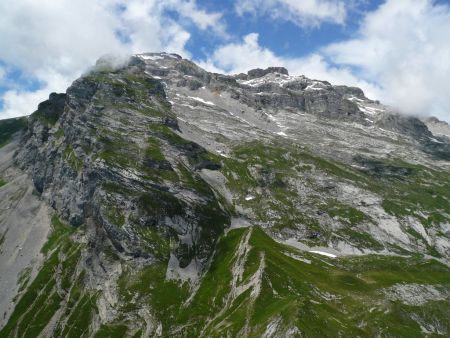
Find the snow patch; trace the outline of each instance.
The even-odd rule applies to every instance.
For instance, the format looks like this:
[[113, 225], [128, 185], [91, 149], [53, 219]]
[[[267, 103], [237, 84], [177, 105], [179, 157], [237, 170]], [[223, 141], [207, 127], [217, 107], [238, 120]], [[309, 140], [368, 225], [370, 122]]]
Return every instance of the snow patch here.
[[337, 256], [337, 255], [323, 251], [315, 250], [311, 250], [308, 252], [313, 253], [325, 256], [332, 258], [336, 258]]
[[321, 87], [316, 86], [319, 84], [316, 82], [312, 83], [314, 84], [308, 85], [305, 89], [305, 91], [311, 90], [315, 91], [319, 91], [324, 89], [325, 88]]
[[215, 104], [213, 102], [204, 100], [204, 99], [197, 97], [188, 96], [188, 98], [195, 100], [204, 104], [209, 105], [215, 106]]
[[287, 252], [283, 252], [283, 254], [290, 257], [294, 259], [302, 262], [307, 264], [311, 264], [311, 260], [305, 258], [298, 255], [296, 255], [292, 253]]
[[159, 60], [163, 59], [163, 57], [158, 55], [154, 55], [138, 54], [140, 55], [136, 55], [140, 58], [144, 60], [153, 60], [151, 61]]

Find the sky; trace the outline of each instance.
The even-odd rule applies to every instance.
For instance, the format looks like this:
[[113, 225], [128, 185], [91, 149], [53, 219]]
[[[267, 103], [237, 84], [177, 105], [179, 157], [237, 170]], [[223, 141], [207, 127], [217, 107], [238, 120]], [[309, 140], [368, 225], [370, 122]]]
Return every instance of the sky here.
[[221, 0], [14, 0], [0, 0], [0, 119], [31, 114], [40, 102], [46, 99], [50, 92], [64, 92], [69, 85], [92, 66], [99, 57], [106, 54], [122, 55], [163, 51], [177, 53], [211, 71], [231, 74], [272, 66], [285, 66], [292, 75], [304, 75], [311, 78], [362, 88], [368, 97], [392, 106], [405, 114], [437, 117], [450, 123], [450, 0]]

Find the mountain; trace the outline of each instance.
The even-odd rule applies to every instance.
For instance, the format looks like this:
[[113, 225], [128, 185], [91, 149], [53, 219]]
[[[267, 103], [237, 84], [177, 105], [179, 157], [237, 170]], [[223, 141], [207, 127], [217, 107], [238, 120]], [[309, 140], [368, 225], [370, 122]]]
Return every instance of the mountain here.
[[282, 67], [255, 70], [233, 76], [210, 73], [175, 54], [149, 53], [132, 56], [123, 63], [106, 56], [61, 94], [53, 93], [27, 118], [0, 121], [0, 337], [401, 337], [450, 336], [450, 139], [434, 132], [419, 118], [404, 116], [377, 101], [368, 99], [360, 89], [291, 75]]
[[431, 118], [427, 118], [424, 122], [427, 126], [428, 128], [433, 134], [438, 135], [450, 137], [450, 127], [448, 123], [444, 121], [442, 121], [434, 117], [429, 117]]

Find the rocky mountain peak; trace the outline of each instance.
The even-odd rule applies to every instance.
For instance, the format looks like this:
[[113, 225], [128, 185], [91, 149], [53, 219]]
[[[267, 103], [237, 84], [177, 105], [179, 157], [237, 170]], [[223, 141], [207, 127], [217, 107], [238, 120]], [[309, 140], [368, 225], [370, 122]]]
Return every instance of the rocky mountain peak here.
[[247, 79], [253, 79], [262, 77], [270, 73], [276, 73], [285, 75], [289, 75], [288, 71], [286, 68], [282, 67], [269, 67], [265, 69], [256, 68], [256, 69], [249, 70], [247, 73]]
[[427, 126], [428, 128], [434, 135], [443, 136], [450, 138], [450, 126], [446, 121], [442, 121], [435, 117], [429, 117], [423, 121]]

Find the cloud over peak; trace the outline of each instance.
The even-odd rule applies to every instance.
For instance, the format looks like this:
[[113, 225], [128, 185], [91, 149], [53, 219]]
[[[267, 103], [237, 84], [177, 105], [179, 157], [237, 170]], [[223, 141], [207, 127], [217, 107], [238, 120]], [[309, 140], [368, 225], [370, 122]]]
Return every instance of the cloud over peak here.
[[[4, 74], [0, 79], [0, 87], [9, 87], [0, 97], [3, 104], [1, 118], [30, 114], [35, 108], [38, 102], [44, 100], [51, 91], [63, 91], [76, 78], [101, 56], [108, 53], [127, 54], [150, 51], [169, 51], [178, 53], [187, 57], [191, 56], [185, 47], [191, 35], [189, 31], [167, 13], [175, 12], [178, 17], [189, 22], [201, 30], [207, 30], [215, 34], [224, 35], [226, 30], [220, 13], [206, 11], [200, 8], [195, 1], [173, 0], [160, 1], [152, 0], [131, 0], [127, 1], [115, 0], [46, 0], [42, 1], [24, 0], [11, 1], [0, 1], [0, 12], [2, 16], [0, 23], [0, 72]], [[30, 89], [22, 79], [14, 75], [16, 69], [34, 82], [43, 85], [37, 90]], [[7, 86], [4, 81], [11, 74]]]

